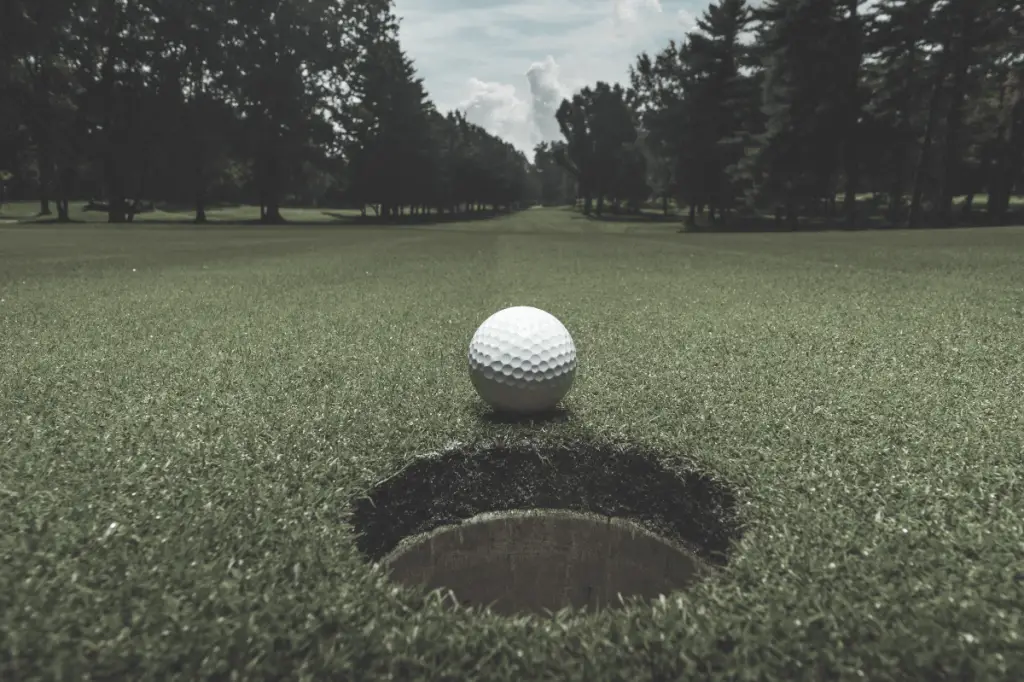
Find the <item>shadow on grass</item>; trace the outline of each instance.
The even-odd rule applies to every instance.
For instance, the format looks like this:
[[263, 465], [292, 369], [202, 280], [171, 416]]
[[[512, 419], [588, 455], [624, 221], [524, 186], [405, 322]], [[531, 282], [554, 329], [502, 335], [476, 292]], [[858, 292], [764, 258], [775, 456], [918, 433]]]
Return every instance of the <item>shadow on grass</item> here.
[[325, 211], [324, 214], [337, 220], [354, 225], [430, 225], [484, 221], [519, 214], [527, 209], [512, 211], [491, 211], [451, 214], [405, 215], [394, 217], [383, 217], [370, 215], [364, 216], [357, 216], [347, 215]]
[[778, 221], [771, 215], [731, 215], [712, 224], [706, 217], [699, 218], [695, 225], [686, 224], [684, 216], [647, 213], [638, 215], [586, 215], [579, 213], [572, 219], [593, 222], [645, 224], [674, 223], [679, 226], [678, 232], [697, 234], [787, 233], [798, 232], [855, 231], [893, 231], [995, 227], [1024, 224], [1024, 212], [1009, 212], [1005, 219], [999, 223], [992, 222], [984, 212], [977, 212], [967, 215], [960, 214], [952, 224], [943, 224], [926, 215], [918, 227], [909, 228], [902, 224], [894, 224], [882, 215], [865, 213], [852, 226], [840, 217], [803, 217], [794, 225]]
[[13, 222], [7, 223], [1, 222], [4, 220], [13, 220], [10, 218], [4, 218], [0, 215], [0, 227], [7, 229], [28, 229], [42, 227], [62, 227], [82, 225], [86, 225], [107, 224], [78, 219], [70, 219], [62, 221], [56, 218], [48, 218], [42, 219], [31, 217], [22, 217]]
[[679, 223], [681, 219], [679, 215], [644, 212], [639, 214], [624, 214], [626, 213], [615, 214], [607, 213], [599, 215], [594, 214], [590, 215], [578, 214], [572, 217], [575, 220], [584, 220], [597, 222], [614, 223]]
[[494, 425], [520, 425], [529, 426], [547, 424], [572, 422], [574, 418], [573, 414], [569, 409], [559, 406], [553, 409], [537, 413], [523, 415], [501, 412], [492, 409], [480, 407], [476, 408], [481, 421]]
[[706, 219], [701, 219], [694, 225], [684, 223], [679, 232], [699, 234], [785, 233], [802, 232], [847, 231], [858, 231], [884, 229], [888, 227], [882, 219], [874, 217], [863, 218], [851, 226], [839, 220], [831, 220], [815, 218], [803, 218], [794, 225], [778, 221], [772, 216], [742, 216], [733, 215], [713, 223]]
[[105, 220], [85, 220], [78, 218], [61, 221], [56, 218], [20, 217], [17, 222], [0, 223], [4, 228], [20, 228], [57, 227], [85, 225], [124, 229], [139, 228], [149, 229], [158, 228], [240, 228], [249, 229], [258, 228], [307, 227], [333, 228], [344, 227], [367, 227], [396, 228], [414, 226], [427, 226], [488, 221], [517, 214], [523, 211], [492, 211], [455, 214], [407, 215], [385, 218], [374, 216], [354, 216], [326, 210], [320, 213], [328, 219], [317, 220], [285, 218], [279, 221], [266, 222], [258, 218], [240, 219], [209, 217], [203, 222], [196, 222], [194, 217], [169, 217], [156, 220], [143, 218], [125, 222], [111, 223]]

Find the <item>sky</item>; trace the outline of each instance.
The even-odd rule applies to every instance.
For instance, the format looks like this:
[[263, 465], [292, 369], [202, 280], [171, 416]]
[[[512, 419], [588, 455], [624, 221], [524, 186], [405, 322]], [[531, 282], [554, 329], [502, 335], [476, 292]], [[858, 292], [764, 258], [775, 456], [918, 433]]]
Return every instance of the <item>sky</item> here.
[[430, 96], [440, 111], [463, 110], [468, 119], [517, 146], [531, 158], [535, 143], [560, 137], [554, 114], [562, 99], [599, 80], [628, 84], [628, 69], [641, 51], [656, 52], [694, 27], [696, 17], [702, 14], [709, 0], [395, 0], [396, 12], [401, 19], [400, 42], [407, 53], [412, 58]]

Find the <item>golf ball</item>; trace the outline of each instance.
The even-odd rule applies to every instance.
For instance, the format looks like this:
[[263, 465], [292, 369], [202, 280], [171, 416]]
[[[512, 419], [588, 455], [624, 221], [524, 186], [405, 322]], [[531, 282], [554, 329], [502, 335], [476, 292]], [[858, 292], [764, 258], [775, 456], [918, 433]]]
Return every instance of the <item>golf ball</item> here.
[[504, 309], [487, 318], [476, 331], [470, 343], [468, 356], [471, 381], [481, 398], [496, 410], [515, 413], [534, 413], [552, 409], [568, 393], [574, 381], [576, 366], [576, 352], [573, 340], [565, 326], [551, 314], [533, 307], [518, 306]]

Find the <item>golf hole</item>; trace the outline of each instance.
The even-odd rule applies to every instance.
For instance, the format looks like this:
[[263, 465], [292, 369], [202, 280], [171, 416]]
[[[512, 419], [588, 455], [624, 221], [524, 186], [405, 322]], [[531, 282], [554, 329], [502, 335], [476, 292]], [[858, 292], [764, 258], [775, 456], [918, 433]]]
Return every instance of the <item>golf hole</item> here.
[[458, 525], [441, 527], [429, 533], [403, 541], [383, 562], [393, 580], [406, 585], [451, 590], [462, 606], [484, 606], [501, 615], [554, 612], [567, 607], [595, 611], [620, 605], [624, 598], [653, 598], [686, 588], [709, 573], [711, 567], [695, 555], [628, 521], [560, 510], [527, 510], [482, 514]]
[[501, 615], [554, 613], [567, 608], [591, 613], [684, 590], [711, 576], [727, 563], [730, 549], [739, 535], [732, 492], [718, 480], [683, 465], [666, 469], [661, 457], [630, 446], [575, 443], [542, 443], [522, 441], [459, 445], [415, 459], [401, 471], [376, 485], [353, 504], [352, 517], [359, 547], [367, 559], [387, 571], [392, 581], [412, 588], [450, 592], [461, 606], [486, 608]]

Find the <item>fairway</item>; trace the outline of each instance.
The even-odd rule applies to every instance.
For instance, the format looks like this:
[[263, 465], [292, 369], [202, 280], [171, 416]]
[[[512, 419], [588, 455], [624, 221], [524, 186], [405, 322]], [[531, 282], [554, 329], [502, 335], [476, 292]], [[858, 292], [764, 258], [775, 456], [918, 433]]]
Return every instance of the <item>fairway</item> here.
[[[493, 219], [438, 225], [361, 226], [341, 222], [284, 226], [164, 223], [0, 226], [0, 680], [90, 679], [443, 679], [447, 680], [904, 679], [1010, 680], [1024, 665], [1024, 228], [762, 234], [680, 234], [672, 223], [605, 222], [547, 207]], [[592, 615], [508, 616], [457, 607], [441, 593], [395, 586], [360, 553], [352, 510], [378, 484], [424, 455], [459, 444], [469, 450], [524, 442], [597, 452], [642, 448], [669, 470], [699, 472], [734, 497], [735, 530], [727, 560], [712, 578], [681, 592]], [[516, 304], [549, 310], [571, 331], [579, 354], [578, 374], [562, 419], [519, 424], [490, 418], [468, 379], [466, 349], [475, 328], [493, 312]]]

